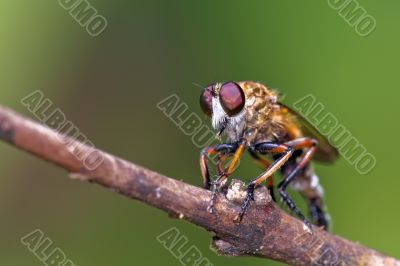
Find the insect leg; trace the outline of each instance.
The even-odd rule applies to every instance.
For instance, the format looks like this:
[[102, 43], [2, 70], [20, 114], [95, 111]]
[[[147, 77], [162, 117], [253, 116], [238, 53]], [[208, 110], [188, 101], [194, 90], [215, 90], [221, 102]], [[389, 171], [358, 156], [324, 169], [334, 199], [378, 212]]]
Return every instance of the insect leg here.
[[200, 164], [203, 180], [204, 188], [206, 189], [210, 189], [211, 185], [211, 181], [207, 159], [210, 156], [219, 153], [232, 153], [236, 151], [238, 145], [236, 144], [220, 144], [213, 146], [204, 148], [201, 152], [200, 159]]
[[308, 165], [317, 149], [317, 141], [313, 139], [303, 138], [286, 143], [291, 146], [295, 149], [302, 149], [309, 148], [303, 156], [302, 156], [300, 161], [295, 167], [285, 178], [278, 186], [279, 192], [281, 197], [288, 207], [310, 228], [312, 227], [305, 217], [297, 207], [294, 202], [286, 192], [287, 187], [293, 180], [295, 178], [299, 171], [303, 169], [307, 165]]
[[322, 199], [321, 197], [317, 197], [312, 199], [309, 201], [309, 207], [311, 216], [314, 223], [319, 226], [322, 226], [325, 230], [329, 230], [329, 221], [330, 223], [329, 215], [324, 211]]
[[[263, 170], [268, 169], [268, 168], [271, 164], [271, 162], [266, 159], [261, 157], [257, 152], [251, 149], [249, 149], [249, 152], [250, 154], [256, 161], [260, 166]], [[267, 187], [273, 200], [276, 202], [276, 200], [274, 192], [273, 180], [273, 176], [271, 176], [268, 180]]]
[[[211, 189], [212, 193], [211, 199], [208, 207], [207, 208], [208, 212], [213, 212], [213, 208], [217, 195], [225, 176], [225, 171], [223, 165], [225, 159], [230, 155], [234, 153], [238, 150], [238, 142], [233, 144], [221, 144], [206, 148], [201, 151], [200, 162], [204, 184], [204, 188]], [[212, 155], [219, 153], [219, 160], [217, 165], [217, 169], [219, 177], [216, 181], [211, 181], [207, 159], [208, 156]]]
[[240, 222], [242, 219], [249, 205], [251, 200], [254, 200], [254, 191], [256, 186], [268, 178], [279, 169], [282, 165], [286, 163], [288, 159], [292, 156], [294, 150], [291, 146], [283, 144], [269, 143], [262, 143], [254, 146], [253, 149], [263, 153], [271, 153], [284, 154], [280, 158], [270, 165], [267, 170], [266, 170], [257, 178], [250, 183], [247, 188], [247, 193], [246, 197], [239, 214], [235, 219], [236, 222]]
[[238, 164], [240, 159], [244, 152], [246, 148], [247, 142], [245, 139], [243, 139], [239, 141], [237, 145], [238, 145], [233, 157], [232, 161], [230, 162], [228, 166], [222, 174], [218, 179], [219, 182], [221, 182], [230, 176]]
[[232, 152], [220, 153], [218, 160], [217, 170], [218, 176], [219, 181], [222, 182], [224, 179], [225, 181], [226, 171], [225, 169], [226, 163], [230, 157], [235, 154], [235, 151], [230, 151]]

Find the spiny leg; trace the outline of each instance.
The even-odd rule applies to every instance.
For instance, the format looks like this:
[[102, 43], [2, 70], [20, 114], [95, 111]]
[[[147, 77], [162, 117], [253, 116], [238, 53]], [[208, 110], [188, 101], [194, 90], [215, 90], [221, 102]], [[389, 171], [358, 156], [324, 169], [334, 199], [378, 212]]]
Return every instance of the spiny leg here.
[[[244, 152], [246, 148], [247, 142], [245, 138], [242, 138], [236, 145], [236, 150], [232, 150], [228, 151], [222, 156], [220, 156], [220, 160], [217, 167], [219, 174], [219, 176], [215, 182], [213, 182], [212, 191], [212, 197], [209, 205], [207, 209], [209, 212], [213, 212], [213, 208], [217, 195], [221, 188], [221, 186], [228, 177], [232, 174], [236, 167], [239, 163], [240, 159]], [[226, 168], [224, 170], [224, 160], [233, 154], [233, 157]]]
[[[294, 184], [294, 189], [297, 190], [306, 201], [308, 206], [311, 219], [311, 222], [319, 227], [323, 227], [325, 230], [329, 230], [330, 218], [326, 211], [324, 204], [323, 195], [323, 190], [319, 182], [319, 179], [314, 170], [310, 164], [304, 167], [296, 176], [296, 177], [291, 184], [295, 183]], [[297, 161], [301, 158], [302, 152], [297, 157], [295, 152], [291, 159], [282, 169], [282, 176], [288, 176], [296, 166], [298, 162]]]
[[295, 149], [304, 149], [308, 148], [308, 149], [304, 156], [301, 157], [301, 160], [289, 174], [285, 178], [278, 186], [279, 192], [282, 199], [286, 204], [289, 208], [291, 210], [311, 229], [311, 225], [305, 217], [297, 207], [294, 202], [286, 192], [286, 190], [291, 181], [295, 178], [299, 171], [301, 170], [311, 161], [312, 157], [316, 151], [317, 147], [317, 141], [313, 139], [305, 138], [304, 139], [300, 139], [292, 141], [286, 144], [291, 146]]
[[311, 217], [313, 222], [318, 226], [322, 226], [325, 230], [329, 230], [329, 215], [326, 214], [323, 208], [322, 198], [314, 198], [309, 200], [309, 208]]
[[223, 183], [223, 180], [221, 180], [221, 177], [224, 176], [225, 171], [224, 164], [226, 159], [230, 157], [234, 152], [235, 151], [231, 151], [231, 152], [224, 154], [225, 153], [220, 153], [218, 158], [217, 169], [218, 176], [217, 180], [210, 182], [212, 183], [211, 190], [212, 193], [210, 202], [208, 207], [207, 208], [208, 211], [212, 213], [213, 211], [213, 207], [218, 193], [222, 187]]
[[292, 155], [294, 151], [292, 147], [284, 144], [268, 143], [262, 143], [254, 146], [252, 149], [264, 153], [273, 153], [284, 154], [280, 158], [270, 165], [267, 170], [266, 170], [257, 178], [250, 183], [247, 188], [247, 194], [239, 214], [235, 219], [235, 222], [241, 222], [242, 219], [251, 201], [254, 200], [254, 191], [256, 186], [261, 183], [268, 178], [279, 169], [282, 165], [286, 163], [287, 161]]
[[210, 189], [211, 185], [211, 181], [207, 159], [209, 156], [214, 155], [218, 153], [231, 153], [235, 152], [237, 148], [237, 144], [235, 143], [233, 144], [220, 144], [213, 146], [204, 148], [201, 152], [200, 159], [200, 164], [203, 180], [203, 184], [205, 189]]
[[[250, 149], [249, 151], [250, 155], [254, 158], [261, 168], [265, 170], [266, 169], [271, 165], [271, 162], [268, 160], [264, 158], [263, 158], [253, 150]], [[273, 176], [271, 176], [268, 180], [267, 187], [270, 193], [272, 199], [276, 202], [276, 200], [274, 190]]]
[[219, 160], [217, 164], [217, 169], [220, 176], [222, 176], [223, 168], [223, 162], [228, 156], [236, 151], [238, 147], [237, 143], [232, 144], [221, 144], [205, 148], [202, 150], [200, 158], [200, 163], [204, 186], [205, 189], [210, 189], [211, 187], [212, 194], [210, 203], [207, 209], [212, 213], [214, 203], [222, 181], [219, 177], [216, 181], [211, 181], [207, 159], [210, 156], [219, 153]]

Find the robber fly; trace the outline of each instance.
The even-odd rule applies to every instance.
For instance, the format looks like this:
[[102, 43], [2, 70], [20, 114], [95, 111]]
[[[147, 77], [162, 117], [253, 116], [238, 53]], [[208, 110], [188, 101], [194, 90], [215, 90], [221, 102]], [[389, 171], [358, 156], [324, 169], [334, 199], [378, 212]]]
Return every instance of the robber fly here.
[[[278, 93], [259, 83], [246, 81], [247, 82], [235, 82], [217, 83], [207, 86], [203, 91], [200, 98], [201, 107], [205, 114], [211, 118], [213, 127], [217, 132], [218, 137], [225, 133], [227, 137], [227, 143], [204, 148], [201, 153], [200, 160], [201, 169], [205, 188], [213, 190], [213, 194], [209, 209], [211, 212], [217, 194], [236, 167], [243, 153], [247, 150], [254, 159], [264, 168], [264, 172], [248, 184], [247, 194], [240, 212], [235, 220], [237, 222], [241, 221], [250, 203], [254, 198], [254, 189], [264, 181], [268, 180], [267, 185], [274, 199], [272, 175], [280, 169], [283, 179], [278, 186], [279, 194], [283, 201], [307, 226], [311, 227], [309, 222], [297, 207], [286, 191], [289, 185], [300, 192], [308, 204], [312, 222], [318, 226], [328, 229], [329, 221], [323, 202], [323, 190], [311, 164], [312, 159], [322, 162], [333, 163], [338, 157], [338, 152], [312, 125], [290, 108], [279, 102]], [[207, 158], [212, 155], [219, 155], [218, 174], [217, 180], [211, 180]], [[228, 164], [223, 162], [230, 158]]]

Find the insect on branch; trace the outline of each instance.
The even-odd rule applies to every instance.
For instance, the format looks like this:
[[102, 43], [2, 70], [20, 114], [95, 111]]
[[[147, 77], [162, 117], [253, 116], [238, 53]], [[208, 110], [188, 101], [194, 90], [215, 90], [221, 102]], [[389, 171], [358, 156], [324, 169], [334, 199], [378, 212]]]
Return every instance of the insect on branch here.
[[[232, 256], [254, 256], [276, 260], [292, 265], [400, 265], [400, 262], [377, 252], [328, 233], [315, 227], [311, 235], [302, 222], [290, 216], [278, 208], [276, 204], [272, 201], [266, 188], [261, 186], [256, 190], [255, 199], [248, 210], [242, 222], [238, 225], [232, 221], [240, 210], [241, 202], [245, 196], [244, 184], [239, 181], [233, 181], [225, 196], [220, 194], [215, 204], [213, 213], [207, 212], [207, 207], [210, 201], [211, 192], [167, 177], [101, 151], [95, 150], [103, 159], [101, 165], [95, 169], [90, 170], [75, 156], [71, 152], [65, 141], [60, 141], [60, 135], [56, 132], [0, 106], [0, 138], [8, 143], [67, 170], [72, 178], [97, 183], [130, 198], [138, 200], [206, 229], [214, 234], [213, 246], [221, 254]], [[93, 152], [93, 149], [67, 137], [62, 136], [81, 153]]]

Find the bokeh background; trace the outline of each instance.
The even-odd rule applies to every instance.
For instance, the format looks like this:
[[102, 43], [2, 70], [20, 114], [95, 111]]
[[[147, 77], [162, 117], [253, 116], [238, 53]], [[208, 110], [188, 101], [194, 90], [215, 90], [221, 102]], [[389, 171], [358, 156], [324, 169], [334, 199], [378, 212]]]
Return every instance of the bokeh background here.
[[[358, 1], [377, 20], [377, 28], [369, 37], [361, 37], [324, 1], [222, 1], [90, 0], [91, 4], [108, 20], [108, 28], [97, 38], [92, 37], [55, 1], [2, 0], [0, 4], [0, 103], [33, 118], [19, 100], [35, 90], [41, 90], [97, 147], [162, 173], [195, 185], [201, 184], [198, 162], [199, 149], [155, 106], [159, 101], [175, 93], [189, 106], [190, 110], [202, 116], [197, 102], [201, 91], [194, 83], [204, 85], [214, 81], [243, 80], [260, 81], [286, 94], [285, 102], [290, 104], [311, 92], [377, 159], [377, 166], [370, 174], [362, 176], [343, 159], [333, 166], [316, 166], [326, 192], [326, 201], [334, 222], [334, 233], [400, 258], [399, 239], [399, 213], [398, 142], [399, 52], [400, 40], [398, 28], [400, 1]], [[155, 238], [175, 225], [214, 265], [282, 265], [255, 258], [229, 258], [217, 256], [209, 247], [210, 235], [205, 231], [182, 221], [173, 220], [160, 211], [120, 196], [99, 186], [69, 180], [65, 171], [0, 142], [0, 265], [42, 265], [40, 261], [20, 243], [20, 238], [38, 227], [77, 265], [181, 265]], [[248, 180], [260, 170], [245, 157], [235, 176]]]

